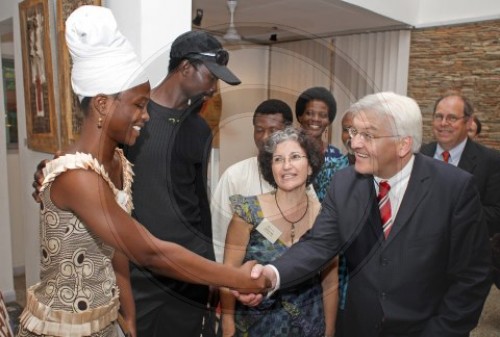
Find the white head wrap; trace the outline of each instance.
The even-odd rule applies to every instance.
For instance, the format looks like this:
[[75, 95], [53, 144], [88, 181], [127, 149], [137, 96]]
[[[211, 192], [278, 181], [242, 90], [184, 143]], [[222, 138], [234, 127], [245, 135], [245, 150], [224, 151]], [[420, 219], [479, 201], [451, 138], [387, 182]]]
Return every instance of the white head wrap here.
[[66, 40], [68, 48], [73, 60], [71, 79], [73, 90], [81, 100], [85, 97], [93, 97], [99, 94], [111, 95], [121, 92], [148, 81], [145, 72], [128, 40], [118, 31], [117, 24], [113, 15], [109, 9], [98, 6], [80, 6], [68, 18], [66, 22]]

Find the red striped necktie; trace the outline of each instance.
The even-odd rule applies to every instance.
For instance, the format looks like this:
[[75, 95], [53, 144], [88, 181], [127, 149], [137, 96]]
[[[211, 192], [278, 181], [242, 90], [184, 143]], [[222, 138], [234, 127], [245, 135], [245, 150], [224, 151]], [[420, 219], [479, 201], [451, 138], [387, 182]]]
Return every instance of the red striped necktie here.
[[387, 181], [381, 181], [379, 184], [379, 192], [377, 198], [380, 211], [381, 221], [385, 238], [387, 238], [390, 232], [393, 223], [392, 219], [391, 202], [390, 204], [389, 192], [391, 187]]

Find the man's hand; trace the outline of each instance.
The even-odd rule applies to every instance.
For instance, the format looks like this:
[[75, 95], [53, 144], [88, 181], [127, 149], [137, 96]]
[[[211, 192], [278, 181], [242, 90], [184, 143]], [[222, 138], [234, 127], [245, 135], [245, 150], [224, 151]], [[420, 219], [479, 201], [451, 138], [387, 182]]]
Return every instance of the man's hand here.
[[[40, 190], [43, 183], [45, 176], [44, 178], [43, 170], [49, 160], [45, 159], [47, 160], [42, 160], [37, 166], [36, 170], [34, 174], [34, 180], [32, 184], [33, 189], [34, 187], [34, 191], [32, 194], [33, 199], [38, 203], [41, 203], [40, 194]], [[58, 158], [62, 153], [61, 151], [57, 151], [55, 154], [53, 159]]]
[[262, 273], [255, 274], [255, 276], [250, 276], [253, 275], [253, 269], [257, 262], [253, 260], [252, 261], [248, 261], [243, 264], [238, 268], [240, 276], [236, 287], [230, 289], [235, 291], [240, 294], [247, 294], [266, 293], [271, 287], [271, 280]]
[[[275, 290], [277, 280], [277, 276], [272, 268], [268, 266], [263, 266], [259, 264], [253, 266], [250, 274], [252, 279], [258, 279], [263, 276], [270, 281], [271, 285], [271, 291]], [[245, 305], [252, 307], [256, 306], [262, 302], [263, 298], [263, 294], [259, 293], [253, 293], [243, 294], [235, 290], [231, 290], [232, 293], [239, 301]]]

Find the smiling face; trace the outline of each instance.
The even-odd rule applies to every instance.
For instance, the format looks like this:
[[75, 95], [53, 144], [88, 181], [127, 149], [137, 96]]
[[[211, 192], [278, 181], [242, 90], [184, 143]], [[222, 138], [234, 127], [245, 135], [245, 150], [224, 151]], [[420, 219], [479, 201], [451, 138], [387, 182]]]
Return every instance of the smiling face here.
[[135, 144], [136, 140], [140, 133], [141, 129], [149, 119], [146, 107], [149, 100], [150, 90], [150, 86], [149, 81], [143, 84], [122, 92], [112, 101], [109, 113], [111, 117], [107, 131], [109, 135], [119, 143], [127, 145], [131, 145]]
[[300, 188], [305, 188], [308, 175], [312, 174], [312, 170], [304, 150], [297, 141], [291, 140], [287, 140], [277, 145], [273, 154], [272, 169], [274, 179], [277, 185], [281, 190], [290, 191]]
[[[437, 105], [433, 117], [433, 132], [437, 141], [444, 150], [450, 150], [467, 138], [468, 134], [468, 130], [470, 127], [473, 119], [464, 115], [464, 101], [458, 96], [449, 96], [442, 99]], [[450, 117], [452, 119], [457, 118], [454, 122], [450, 121]]]
[[355, 154], [355, 167], [356, 171], [362, 174], [368, 174], [377, 176], [384, 179], [389, 179], [402, 169], [412, 156], [411, 147], [412, 141], [410, 137], [397, 137], [393, 127], [394, 123], [390, 117], [382, 117], [372, 112], [364, 112], [362, 111], [353, 118], [353, 128], [357, 130], [358, 134], [351, 139], [351, 146]]
[[298, 120], [301, 126], [306, 132], [309, 135], [316, 138], [321, 138], [323, 133], [330, 123], [329, 119], [328, 106], [323, 101], [319, 100], [310, 100], [306, 105], [303, 114], [299, 116]]

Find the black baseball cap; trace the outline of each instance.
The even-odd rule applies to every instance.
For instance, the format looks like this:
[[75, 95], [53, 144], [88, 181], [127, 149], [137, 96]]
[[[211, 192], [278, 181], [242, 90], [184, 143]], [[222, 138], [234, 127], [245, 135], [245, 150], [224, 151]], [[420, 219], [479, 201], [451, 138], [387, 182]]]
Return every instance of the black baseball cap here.
[[233, 74], [226, 66], [229, 59], [229, 55], [216, 38], [203, 31], [189, 31], [177, 37], [172, 44], [170, 52], [170, 59], [182, 59], [184, 58], [197, 59], [201, 60], [206, 67], [210, 70], [213, 75], [231, 85], [237, 85], [241, 83], [240, 79]]

